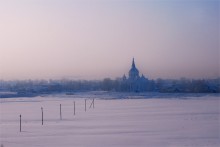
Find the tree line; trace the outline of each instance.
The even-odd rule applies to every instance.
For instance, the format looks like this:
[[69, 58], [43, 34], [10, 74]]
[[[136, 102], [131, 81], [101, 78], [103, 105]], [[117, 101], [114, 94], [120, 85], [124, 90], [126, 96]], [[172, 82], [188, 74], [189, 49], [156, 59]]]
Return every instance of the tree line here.
[[[33, 96], [41, 94], [59, 93], [63, 92], [68, 93], [79, 91], [106, 91], [127, 92], [131, 92], [130, 89], [131, 83], [126, 82], [119, 78], [114, 80], [109, 78], [106, 78], [102, 80], [95, 80], [91, 81], [85, 80], [65, 80], [67, 79], [61, 80], [26, 80], [8, 81], [0, 80], [0, 91], [5, 91], [14, 92], [21, 96], [29, 96], [27, 95]], [[148, 80], [140, 85], [140, 90], [135, 92], [157, 92], [178, 93], [220, 93], [220, 78], [212, 79], [187, 79], [183, 78], [181, 79], [164, 79]]]

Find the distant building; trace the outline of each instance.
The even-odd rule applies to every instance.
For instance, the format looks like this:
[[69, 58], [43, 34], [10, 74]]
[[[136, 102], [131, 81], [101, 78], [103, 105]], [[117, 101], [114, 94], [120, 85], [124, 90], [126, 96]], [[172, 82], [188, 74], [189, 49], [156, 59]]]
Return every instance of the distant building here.
[[133, 57], [133, 59], [131, 69], [130, 68], [128, 75], [129, 75], [128, 79], [125, 75], [122, 77], [122, 90], [125, 91], [136, 92], [140, 92], [147, 91], [148, 83], [148, 79], [142, 74], [141, 78], [139, 75], [139, 71], [136, 67], [135, 62]]

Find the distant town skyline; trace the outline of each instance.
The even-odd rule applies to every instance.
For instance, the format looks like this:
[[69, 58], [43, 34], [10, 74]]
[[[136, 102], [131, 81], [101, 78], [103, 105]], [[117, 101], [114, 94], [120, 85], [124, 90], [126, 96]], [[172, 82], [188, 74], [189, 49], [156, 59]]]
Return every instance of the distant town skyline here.
[[145, 75], [148, 79], [165, 78], [174, 79], [183, 77], [190, 78], [213, 78], [220, 77], [220, 16], [220, 0], [214, 0], [116, 0], [24, 0], [2, 0], [0, 3], [0, 41], [0, 79], [6, 80], [23, 79], [71, 79], [100, 80], [107, 77], [114, 79], [128, 74], [133, 58], [140, 73]]

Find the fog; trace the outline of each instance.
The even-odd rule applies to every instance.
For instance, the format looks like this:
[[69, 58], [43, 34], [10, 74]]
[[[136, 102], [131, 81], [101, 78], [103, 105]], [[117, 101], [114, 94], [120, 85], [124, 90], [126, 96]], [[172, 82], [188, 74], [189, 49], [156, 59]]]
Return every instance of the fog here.
[[171, 0], [164, 1], [160, 0], [153, 1], [149, 0], [142, 0], [130, 1], [124, 0], [114, 1], [108, 0], [102, 1], [86, 0], [82, 1], [56, 0], [9, 0], [0, 2], [0, 16], [1, 20], [0, 27], [0, 79], [56, 79], [62, 78], [79, 79], [101, 79], [105, 77], [117, 78], [127, 73], [130, 68], [133, 56], [135, 59], [138, 70], [149, 78], [177, 78], [181, 77], [196, 78], [212, 78], [220, 76], [219, 39], [220, 28], [219, 19], [219, 10], [220, 2], [217, 0], [192, 1], [184, 0], [175, 1]]

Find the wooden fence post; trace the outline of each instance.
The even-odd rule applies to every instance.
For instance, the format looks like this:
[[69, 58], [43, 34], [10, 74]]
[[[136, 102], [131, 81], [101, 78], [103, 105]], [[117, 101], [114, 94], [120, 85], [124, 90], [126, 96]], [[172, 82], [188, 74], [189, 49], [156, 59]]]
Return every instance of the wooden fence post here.
[[60, 105], [60, 120], [62, 120], [62, 114], [61, 107], [61, 103]]
[[20, 116], [20, 133], [21, 131], [21, 114]]
[[91, 108], [93, 105], [93, 110], [94, 108], [94, 97], [91, 103], [89, 108]]
[[41, 107], [42, 115], [42, 126], [43, 124], [43, 107]]
[[89, 109], [90, 107], [91, 109], [92, 105], [94, 110], [94, 98], [91, 103]]
[[75, 100], [74, 102], [74, 116], [75, 114]]
[[86, 98], [85, 100], [85, 113], [86, 111]]

